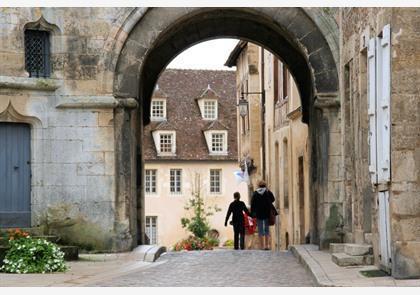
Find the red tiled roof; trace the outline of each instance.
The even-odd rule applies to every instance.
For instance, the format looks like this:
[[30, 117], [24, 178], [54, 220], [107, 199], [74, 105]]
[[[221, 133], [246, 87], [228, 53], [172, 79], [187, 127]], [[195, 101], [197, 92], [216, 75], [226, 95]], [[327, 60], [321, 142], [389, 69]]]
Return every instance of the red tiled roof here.
[[[170, 129], [176, 131], [176, 156], [170, 157], [165, 157], [165, 159], [183, 160], [237, 160], [237, 137], [236, 114], [236, 80], [234, 71], [202, 70], [166, 69], [158, 80], [159, 92], [166, 94], [167, 114], [167, 122], [152, 122], [145, 127], [143, 138], [144, 157], [145, 161], [158, 160], [157, 153], [152, 136], [152, 131], [157, 129], [164, 130]], [[203, 131], [211, 129], [215, 130], [220, 127], [223, 130], [228, 130], [228, 156], [209, 156], [209, 153]], [[218, 102], [218, 120], [212, 121], [202, 119], [197, 100], [202, 95], [217, 98]], [[207, 90], [209, 85], [212, 91]]]

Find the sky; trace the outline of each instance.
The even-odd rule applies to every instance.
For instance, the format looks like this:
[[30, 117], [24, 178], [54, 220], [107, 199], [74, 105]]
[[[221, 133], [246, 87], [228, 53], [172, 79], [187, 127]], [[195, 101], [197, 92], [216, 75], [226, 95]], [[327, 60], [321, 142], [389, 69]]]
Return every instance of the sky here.
[[185, 50], [174, 59], [168, 66], [168, 68], [195, 69], [231, 70], [235, 70], [235, 68], [225, 67], [224, 64], [231, 52], [238, 42], [238, 39], [216, 39], [213, 40], [202, 42]]

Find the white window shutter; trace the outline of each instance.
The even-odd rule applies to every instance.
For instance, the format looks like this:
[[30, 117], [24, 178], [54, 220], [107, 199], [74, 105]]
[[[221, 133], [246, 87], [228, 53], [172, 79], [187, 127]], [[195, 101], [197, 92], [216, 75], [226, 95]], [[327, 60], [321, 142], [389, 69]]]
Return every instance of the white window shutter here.
[[390, 135], [391, 137], [390, 128], [390, 116], [391, 72], [390, 29], [390, 25], [383, 27], [382, 38], [377, 38], [377, 42], [376, 46], [377, 52], [377, 105], [376, 109], [377, 117], [377, 149], [378, 182], [386, 182], [390, 181]]
[[376, 44], [375, 38], [371, 38], [369, 42], [368, 47], [368, 107], [369, 129], [368, 139], [369, 149], [369, 172], [371, 176], [371, 180], [372, 184], [377, 184], [377, 155], [376, 132], [376, 48], [375, 44]]

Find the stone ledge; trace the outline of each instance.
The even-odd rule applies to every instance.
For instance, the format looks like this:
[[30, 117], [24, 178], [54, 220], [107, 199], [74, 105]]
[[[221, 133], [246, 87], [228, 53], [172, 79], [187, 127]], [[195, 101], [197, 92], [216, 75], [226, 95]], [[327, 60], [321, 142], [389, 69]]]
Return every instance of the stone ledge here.
[[129, 98], [117, 99], [113, 96], [60, 96], [59, 101], [55, 108], [64, 109], [68, 108], [73, 109], [88, 109], [92, 108], [109, 109], [113, 109], [118, 107], [127, 108], [137, 108], [138, 106], [137, 100], [133, 98]]
[[118, 101], [112, 96], [61, 96], [59, 98], [59, 102], [56, 106], [56, 108], [110, 108], [112, 109], [118, 107]]
[[62, 81], [57, 79], [45, 78], [30, 78], [24, 77], [4, 76], [0, 76], [0, 88], [7, 89], [18, 89], [31, 90], [50, 91], [54, 91], [58, 89], [62, 85]]

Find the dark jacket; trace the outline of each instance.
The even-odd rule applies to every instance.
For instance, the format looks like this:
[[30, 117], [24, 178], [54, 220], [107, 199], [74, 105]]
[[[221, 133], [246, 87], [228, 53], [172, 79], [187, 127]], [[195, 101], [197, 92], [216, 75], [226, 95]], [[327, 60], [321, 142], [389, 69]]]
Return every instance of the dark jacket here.
[[251, 201], [251, 214], [252, 216], [257, 218], [258, 219], [268, 219], [270, 215], [270, 211], [273, 205], [272, 204], [275, 200], [274, 196], [271, 191], [270, 192], [267, 188], [264, 192], [260, 192], [263, 190], [259, 189], [258, 189], [253, 193]]
[[233, 214], [232, 221], [233, 225], [235, 226], [244, 224], [243, 212], [245, 212], [249, 215], [250, 214], [244, 202], [238, 200], [234, 200], [229, 206], [227, 214], [225, 219], [225, 223], [226, 225], [228, 221], [231, 214]]

